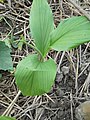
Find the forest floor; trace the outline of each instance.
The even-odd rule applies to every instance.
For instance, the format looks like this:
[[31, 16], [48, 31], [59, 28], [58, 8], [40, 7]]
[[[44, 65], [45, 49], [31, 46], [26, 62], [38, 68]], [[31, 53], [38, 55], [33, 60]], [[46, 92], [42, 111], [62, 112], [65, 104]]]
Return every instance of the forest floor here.
[[[0, 71], [0, 74], [2, 74], [2, 76], [0, 79], [0, 115], [7, 115], [15, 117], [18, 120], [77, 120], [75, 113], [76, 108], [83, 102], [89, 100], [90, 100], [90, 90], [89, 83], [86, 82], [90, 71], [90, 44], [88, 43], [82, 45], [77, 48], [64, 52], [56, 52], [52, 50], [48, 55], [54, 59], [56, 60], [57, 66], [57, 74], [56, 79], [51, 91], [47, 94], [40, 96], [32, 97], [28, 97], [21, 95], [23, 94], [18, 95], [16, 102], [12, 104], [11, 108], [8, 109], [8, 107], [12, 102], [15, 97], [18, 93], [18, 88], [16, 87], [15, 80], [13, 72], [4, 71]], [[22, 38], [21, 37], [22, 35], [29, 41], [31, 41], [31, 38], [29, 26], [29, 15], [31, 7], [32, 2], [29, 1], [31, 0], [10, 0], [12, 1], [7, 0], [10, 2], [5, 1], [3, 8], [0, 11], [0, 39], [5, 40], [3, 39], [7, 39], [11, 37], [11, 41], [13, 38], [15, 42]], [[69, 0], [49, 0], [49, 3], [52, 9], [54, 18], [54, 22], [56, 26], [59, 24], [60, 20], [74, 16], [83, 15], [75, 6], [73, 6]], [[21, 59], [28, 54], [30, 54], [34, 51], [26, 45], [25, 44], [21, 50], [18, 49], [16, 45], [13, 45], [12, 50], [11, 56], [12, 56], [14, 68], [16, 68], [16, 66]], [[81, 6], [81, 8], [89, 14], [90, 14], [90, 1], [88, 0], [74, 0], [77, 5]]]

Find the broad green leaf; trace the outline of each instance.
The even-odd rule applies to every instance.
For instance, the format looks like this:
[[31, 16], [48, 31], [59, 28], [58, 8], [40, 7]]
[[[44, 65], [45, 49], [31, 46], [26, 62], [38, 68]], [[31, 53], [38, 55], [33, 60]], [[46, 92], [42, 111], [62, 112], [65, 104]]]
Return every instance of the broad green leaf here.
[[88, 42], [90, 41], [90, 20], [89, 22], [87, 18], [83, 16], [78, 16], [80, 17], [75, 17], [69, 18], [60, 22], [59, 26], [51, 33], [51, 48], [56, 50], [59, 51], [69, 50], [73, 48], [78, 46], [79, 45], [83, 43]]
[[4, 41], [0, 41], [0, 70], [13, 70], [13, 66], [12, 59], [10, 54], [11, 50], [8, 46], [6, 46]]
[[0, 116], [0, 120], [15, 120], [17, 119], [13, 118], [6, 116]]
[[18, 87], [21, 91], [23, 94], [24, 95], [28, 95], [32, 96], [39, 95], [46, 93], [50, 91], [52, 85], [53, 85], [56, 73], [56, 66], [53, 60], [51, 59], [48, 60], [44, 62], [40, 62], [38, 59], [38, 55], [34, 54], [35, 55], [30, 55], [26, 57], [26, 58], [21, 61], [20, 62], [18, 65], [15, 73], [16, 83]]
[[47, 2], [47, 0], [33, 0], [33, 2], [30, 15], [30, 23], [31, 33], [35, 41], [36, 46], [41, 52], [44, 57], [47, 52], [50, 44], [50, 41], [49, 36], [51, 32], [54, 28], [54, 23], [53, 19], [52, 12]]
[[6, 39], [4, 40], [6, 41], [4, 41], [7, 47], [8, 46], [10, 49], [11, 47], [10, 39], [8, 38]]

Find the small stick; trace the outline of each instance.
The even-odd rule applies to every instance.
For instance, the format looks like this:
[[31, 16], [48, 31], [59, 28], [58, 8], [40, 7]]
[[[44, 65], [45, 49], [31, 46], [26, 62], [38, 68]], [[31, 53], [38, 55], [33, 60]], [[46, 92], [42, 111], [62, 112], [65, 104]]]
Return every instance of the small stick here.
[[49, 97], [45, 92], [45, 95], [48, 99], [54, 103], [55, 103], [51, 97]]
[[65, 54], [65, 50], [62, 54], [59, 64], [57, 68], [57, 72], [60, 73], [60, 66], [62, 62], [63, 58]]
[[88, 14], [86, 14], [88, 13], [84, 10], [78, 5], [73, 1], [75, 0], [68, 0], [71, 4], [79, 10], [82, 14], [88, 18], [89, 21], [90, 19], [90, 15]]
[[82, 96], [83, 89], [85, 91], [87, 88], [90, 82], [90, 71], [88, 75], [88, 76], [85, 82], [84, 83], [79, 95], [80, 96]]
[[71, 109], [71, 119], [73, 120], [73, 100], [72, 93], [72, 89], [70, 95]]
[[75, 74], [76, 78], [75, 83], [76, 95], [77, 97], [78, 91], [78, 72], [79, 64], [79, 60], [78, 49], [77, 51], [77, 63], [76, 72], [76, 76]]
[[88, 63], [87, 64], [78, 76], [78, 79], [82, 74], [87, 68], [90, 64], [90, 62]]
[[11, 9], [11, 0], [7, 0], [8, 4], [8, 5]]
[[6, 6], [0, 3], [0, 10], [2, 10], [6, 9]]
[[19, 91], [11, 103], [5, 111], [2, 116], [7, 115], [8, 115], [13, 107], [15, 102], [16, 102], [18, 98], [21, 93], [20, 89]]

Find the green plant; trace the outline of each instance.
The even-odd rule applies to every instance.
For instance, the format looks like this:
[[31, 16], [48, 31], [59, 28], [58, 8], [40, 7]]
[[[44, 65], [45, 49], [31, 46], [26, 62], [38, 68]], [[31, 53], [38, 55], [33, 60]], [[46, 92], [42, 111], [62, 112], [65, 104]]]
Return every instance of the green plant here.
[[30, 23], [31, 33], [34, 39], [35, 45], [36, 46], [29, 45], [37, 51], [37, 53], [32, 55], [28, 55], [26, 58], [19, 62], [18, 66], [17, 66], [15, 74], [16, 82], [17, 85], [20, 90], [22, 91], [23, 95], [29, 95], [31, 96], [44, 94], [50, 90], [52, 85], [53, 85], [56, 74], [56, 66], [55, 62], [51, 58], [47, 60], [45, 59], [48, 52], [52, 49], [59, 51], [63, 51], [72, 49], [83, 43], [88, 42], [90, 41], [90, 22], [86, 17], [82, 16], [72, 17], [61, 21], [57, 28], [54, 29], [54, 23], [53, 19], [52, 12], [47, 2], [47, 0], [33, 0], [30, 16]]
[[5, 43], [4, 41], [0, 41], [0, 70], [13, 70], [13, 66], [12, 59], [10, 54], [11, 50]]
[[17, 119], [13, 118], [6, 116], [0, 116], [0, 120], [15, 120]]

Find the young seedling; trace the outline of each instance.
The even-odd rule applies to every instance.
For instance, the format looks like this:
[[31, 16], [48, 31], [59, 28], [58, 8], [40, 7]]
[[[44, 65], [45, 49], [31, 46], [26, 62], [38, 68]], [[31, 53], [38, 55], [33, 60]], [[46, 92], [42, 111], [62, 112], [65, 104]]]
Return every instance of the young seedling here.
[[86, 17], [82, 16], [73, 17], [60, 21], [60, 24], [54, 30], [54, 23], [53, 19], [52, 12], [47, 2], [47, 0], [33, 0], [33, 1], [30, 14], [30, 26], [32, 37], [34, 38], [35, 46], [29, 45], [34, 48], [37, 52], [36, 54], [29, 55], [26, 57], [21, 61], [19, 63], [16, 69], [15, 76], [16, 80], [16, 84], [23, 94], [24, 95], [32, 96], [39, 95], [49, 92], [54, 82], [56, 74], [56, 65], [53, 59], [49, 58], [51, 59], [46, 60], [45, 58], [49, 50], [53, 49], [57, 51], [62, 51], [69, 50], [78, 46], [79, 45], [90, 41], [90, 22]]

